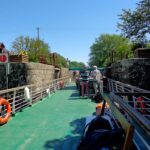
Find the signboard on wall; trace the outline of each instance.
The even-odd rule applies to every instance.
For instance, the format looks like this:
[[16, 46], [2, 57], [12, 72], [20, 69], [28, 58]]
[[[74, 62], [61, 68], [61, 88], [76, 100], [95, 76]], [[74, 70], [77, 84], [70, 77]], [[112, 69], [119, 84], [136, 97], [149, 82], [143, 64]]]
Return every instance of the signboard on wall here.
[[7, 63], [8, 61], [8, 54], [2, 53], [0, 55], [0, 63]]

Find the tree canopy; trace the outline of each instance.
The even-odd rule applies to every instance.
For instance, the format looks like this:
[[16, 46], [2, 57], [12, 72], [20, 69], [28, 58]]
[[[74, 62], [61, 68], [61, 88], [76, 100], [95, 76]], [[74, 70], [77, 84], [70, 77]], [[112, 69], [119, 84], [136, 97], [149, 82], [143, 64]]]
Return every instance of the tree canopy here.
[[38, 62], [40, 61], [41, 57], [45, 58], [47, 63], [48, 61], [49, 63], [49, 55], [50, 49], [48, 44], [41, 40], [36, 39], [28, 37], [29, 36], [25, 37], [21, 36], [17, 38], [16, 38], [12, 45], [13, 50], [18, 53], [23, 50], [24, 52], [25, 50], [28, 54], [29, 56], [29, 61]]
[[65, 58], [61, 55], [57, 53], [56, 56], [57, 54], [57, 62], [59, 66], [64, 67], [68, 67], [67, 61], [66, 58]]
[[85, 66], [86, 65], [82, 62], [72, 61], [69, 62], [69, 67], [75, 67], [84, 68]]
[[122, 32], [125, 37], [129, 38], [138, 43], [146, 43], [148, 35], [150, 34], [150, 0], [141, 0], [137, 5], [136, 10], [132, 11], [130, 9], [128, 10], [123, 10], [122, 14], [120, 16], [120, 20], [123, 22], [118, 23], [118, 28], [121, 29]]
[[[16, 38], [12, 45], [12, 47], [15, 53], [19, 54], [21, 52], [19, 51], [24, 51], [28, 54], [29, 58], [29, 61], [34, 62], [39, 62], [43, 61], [45, 63], [49, 64], [58, 65], [60, 67], [81, 67], [85, 66], [84, 63], [75, 61], [70, 61], [68, 66], [68, 62], [66, 58], [61, 55], [57, 53], [50, 53], [50, 49], [49, 45], [42, 40], [40, 40], [28, 37], [29, 36], [23, 37], [25, 36], [21, 36], [17, 38]], [[55, 58], [55, 63], [54, 61]]]
[[90, 66], [95, 65], [99, 66], [97, 67], [105, 66], [109, 64], [118, 60], [120, 60], [124, 58], [130, 57], [132, 54], [132, 52], [130, 50], [131, 45], [130, 41], [126, 38], [122, 37], [123, 36], [118, 35], [102, 34], [97, 38], [95, 42], [91, 47], [90, 49], [91, 49], [89, 56], [89, 64]]

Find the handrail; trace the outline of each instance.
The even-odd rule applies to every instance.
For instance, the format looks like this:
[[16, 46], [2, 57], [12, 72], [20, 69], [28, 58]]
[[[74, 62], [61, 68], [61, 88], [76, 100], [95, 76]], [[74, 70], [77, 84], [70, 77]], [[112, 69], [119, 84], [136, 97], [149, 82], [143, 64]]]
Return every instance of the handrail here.
[[[137, 132], [134, 133], [134, 137], [133, 139], [134, 143], [138, 145], [138, 146], [141, 145], [142, 142], [145, 147], [145, 149], [149, 149], [150, 145], [149, 143], [150, 141], [149, 139], [150, 135], [150, 91], [144, 89], [140, 89], [140, 88], [117, 81], [110, 79], [108, 79], [109, 88], [110, 96], [110, 101], [115, 105], [116, 109], [120, 110], [126, 119], [128, 121], [135, 127], [135, 131], [139, 131], [138, 132], [138, 135]], [[142, 137], [142, 140], [141, 141], [137, 140], [141, 137]], [[140, 144], [138, 143], [141, 142]]]
[[[150, 120], [150, 91], [143, 89], [141, 89], [137, 87], [123, 83], [121, 83], [121, 82], [110, 79], [108, 79], [109, 87], [109, 91], [114, 93], [122, 97], [123, 97], [123, 98], [127, 103], [128, 101], [128, 104], [132, 105], [133, 109], [134, 109], [142, 114], [146, 119]], [[142, 99], [139, 99], [140, 98]]]
[[125, 88], [130, 88], [130, 89], [138, 92], [149, 93], [150, 93], [150, 91], [149, 91], [145, 89], [138, 88], [138, 87], [127, 84], [123, 83], [119, 81], [111, 80], [113, 79], [108, 79], [109, 83], [111, 82], [113, 84], [117, 85], [117, 84], [124, 87], [124, 88], [127, 87]]
[[[8, 89], [2, 90], [1, 89], [0, 94], [6, 93], [7, 92], [11, 92], [11, 91], [23, 89], [23, 88], [27, 87], [31, 88], [29, 87], [37, 86], [37, 84], [29, 84], [31, 85], [26, 85], [18, 87]], [[49, 82], [45, 82], [44, 81], [44, 85], [49, 84], [53, 82], [59, 81], [70, 77], [68, 76], [61, 78], [52, 80]], [[42, 86], [43, 84], [42, 82], [42, 84], [38, 84], [38, 86]]]
[[18, 87], [8, 89], [2, 90], [1, 89], [0, 94], [7, 93], [8, 92], [12, 92], [13, 91], [22, 89], [26, 87], [32, 87], [34, 85], [32, 84], [28, 85], [26, 85]]
[[113, 102], [118, 102], [116, 103], [120, 105], [118, 106], [122, 108], [121, 109], [125, 112], [130, 115], [130, 117], [134, 118], [139, 125], [143, 127], [143, 129], [145, 129], [148, 133], [149, 131], [149, 136], [150, 134], [150, 121], [144, 118], [140, 113], [136, 111], [125, 101], [118, 96], [113, 93], [110, 93], [110, 96], [113, 100]]
[[[69, 76], [67, 76], [62, 78], [51, 80], [50, 82], [46, 82], [39, 85], [35, 84], [27, 85], [19, 87], [8, 89], [7, 89], [0, 91], [0, 97], [4, 97], [10, 103], [12, 111], [11, 112], [12, 115], [15, 115], [16, 113], [17, 112], [29, 106], [30, 106], [40, 100], [43, 100], [44, 97], [48, 96], [52, 93], [56, 91], [56, 90], [61, 88], [60, 81], [64, 80], [64, 85], [67, 85], [69, 82]], [[25, 96], [25, 88], [28, 87], [31, 99], [26, 99]], [[0, 116], [3, 116], [4, 114], [5, 113], [0, 113]], [[3, 106], [2, 110], [5, 111], [5, 109]]]

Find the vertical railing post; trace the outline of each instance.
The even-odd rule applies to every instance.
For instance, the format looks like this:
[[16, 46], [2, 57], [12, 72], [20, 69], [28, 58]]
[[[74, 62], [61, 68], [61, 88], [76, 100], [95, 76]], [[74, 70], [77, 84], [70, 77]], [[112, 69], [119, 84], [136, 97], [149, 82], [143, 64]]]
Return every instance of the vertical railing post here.
[[16, 90], [13, 91], [13, 96], [12, 109], [12, 115], [15, 116], [15, 104], [16, 94]]
[[99, 84], [100, 88], [101, 89], [99, 89], [101, 94], [103, 94], [103, 81], [101, 80]]
[[118, 84], [119, 83], [115, 82], [115, 92], [118, 92]]
[[57, 80], [55, 80], [54, 82], [55, 88], [55, 92], [57, 89]]
[[[132, 98], [133, 102], [133, 106], [135, 110], [136, 108], [136, 98], [133, 94]], [[134, 91], [134, 89], [132, 87], [131, 90], [132, 94]]]
[[29, 106], [32, 106], [33, 100], [32, 101], [33, 94], [32, 96], [33, 92], [33, 89], [31, 84], [31, 90], [30, 95]]
[[55, 93], [56, 91], [55, 79], [53, 82], [53, 87]]
[[124, 87], [125, 86], [121, 85], [121, 91], [124, 92], [125, 90], [124, 91]]
[[56, 90], [59, 89], [58, 84], [58, 78], [56, 81]]
[[[124, 93], [125, 91], [125, 87], [121, 84], [120, 83], [121, 87], [121, 92]], [[123, 98], [128, 100], [128, 96], [122, 96]]]
[[41, 101], [43, 97], [42, 91], [43, 93], [43, 85], [41, 85], [40, 87], [41, 97]]
[[113, 93], [114, 91], [114, 81], [111, 80], [111, 89]]
[[49, 84], [49, 97], [51, 94], [51, 84]]
[[54, 81], [52, 81], [52, 87], [51, 85], [52, 91], [53, 93], [54, 91]]

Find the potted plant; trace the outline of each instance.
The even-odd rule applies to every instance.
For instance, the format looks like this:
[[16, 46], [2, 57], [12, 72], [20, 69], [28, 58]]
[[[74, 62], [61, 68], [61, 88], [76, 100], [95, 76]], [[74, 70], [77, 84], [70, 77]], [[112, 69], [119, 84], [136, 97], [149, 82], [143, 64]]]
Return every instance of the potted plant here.
[[10, 62], [18, 62], [25, 63], [29, 62], [28, 54], [27, 51], [23, 50], [21, 50], [18, 52], [18, 54], [9, 55], [11, 56], [9, 58]]

